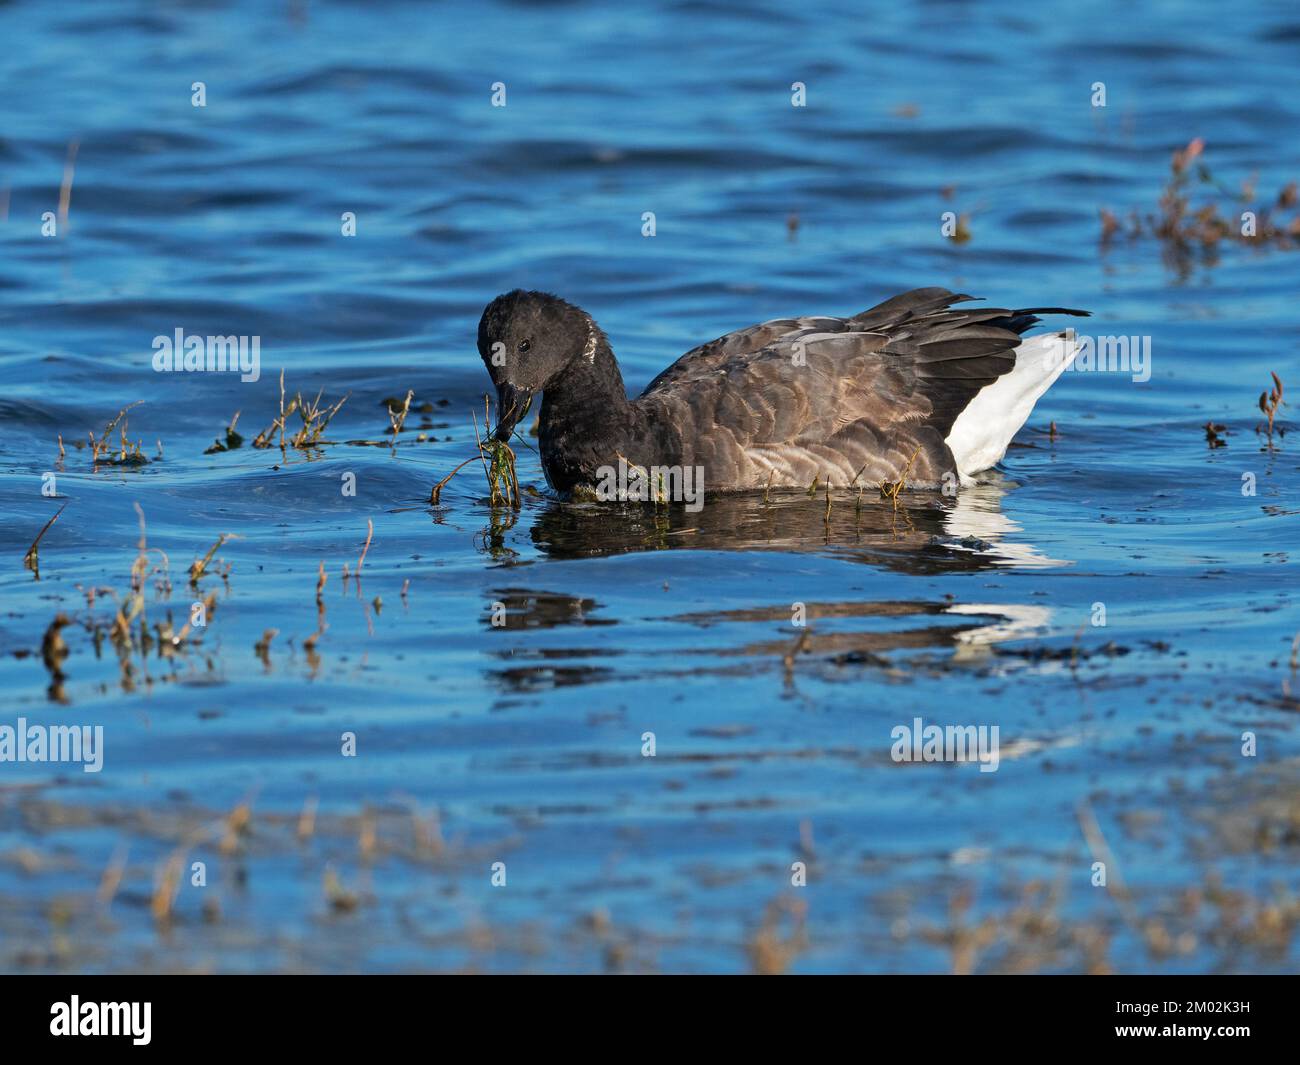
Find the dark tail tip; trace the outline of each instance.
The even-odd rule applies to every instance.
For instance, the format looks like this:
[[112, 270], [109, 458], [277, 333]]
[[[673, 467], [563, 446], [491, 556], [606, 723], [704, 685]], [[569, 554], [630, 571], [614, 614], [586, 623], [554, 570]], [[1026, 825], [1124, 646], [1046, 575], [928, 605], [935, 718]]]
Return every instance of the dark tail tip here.
[[998, 324], [1020, 335], [1041, 320], [1040, 315], [1066, 315], [1080, 317], [1091, 317], [1091, 311], [1059, 307], [1041, 307], [1014, 310], [1007, 318], [998, 320]]

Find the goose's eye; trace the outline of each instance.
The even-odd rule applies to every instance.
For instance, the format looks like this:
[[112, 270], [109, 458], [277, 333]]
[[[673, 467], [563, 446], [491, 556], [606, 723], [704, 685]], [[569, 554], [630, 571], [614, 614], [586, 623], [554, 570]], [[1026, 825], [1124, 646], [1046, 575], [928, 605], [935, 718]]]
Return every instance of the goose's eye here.
[[528, 339], [523, 339], [518, 346], [518, 351], [521, 353], [525, 353], [529, 351], [531, 346], [531, 341]]

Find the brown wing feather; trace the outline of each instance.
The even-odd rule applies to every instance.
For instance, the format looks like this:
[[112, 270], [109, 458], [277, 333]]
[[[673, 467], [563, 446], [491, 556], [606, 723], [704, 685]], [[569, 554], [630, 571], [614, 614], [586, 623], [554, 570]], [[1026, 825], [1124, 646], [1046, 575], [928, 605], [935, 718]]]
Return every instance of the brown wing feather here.
[[655, 379], [635, 403], [655, 422], [673, 425], [680, 435], [681, 463], [704, 466], [707, 483], [755, 487], [768, 483], [806, 486], [817, 476], [843, 485], [858, 474], [859, 484], [898, 479], [905, 472], [911, 484], [934, 484], [955, 467], [944, 440], [958, 415], [982, 388], [1013, 368], [1020, 332], [1035, 320], [1031, 313], [992, 308], [953, 309], [953, 305], [973, 299], [938, 287], [906, 292], [851, 318], [810, 317], [773, 320], [725, 335], [687, 353]]

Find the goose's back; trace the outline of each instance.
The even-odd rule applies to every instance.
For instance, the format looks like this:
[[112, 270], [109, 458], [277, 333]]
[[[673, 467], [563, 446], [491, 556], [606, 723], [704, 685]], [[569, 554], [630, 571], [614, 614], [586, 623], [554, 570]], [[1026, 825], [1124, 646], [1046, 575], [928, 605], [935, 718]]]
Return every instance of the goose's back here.
[[651, 423], [670, 424], [680, 441], [680, 463], [701, 466], [710, 488], [755, 488], [769, 484], [807, 487], [816, 477], [837, 485], [878, 483], [906, 477], [911, 484], [938, 484], [955, 466], [944, 440], [957, 417], [980, 390], [1013, 368], [1020, 331], [1035, 320], [1029, 313], [992, 308], [954, 309], [951, 305], [971, 299], [936, 287], [910, 291], [848, 319], [822, 316], [778, 319], [732, 332], [690, 351], [656, 378], [635, 403]]

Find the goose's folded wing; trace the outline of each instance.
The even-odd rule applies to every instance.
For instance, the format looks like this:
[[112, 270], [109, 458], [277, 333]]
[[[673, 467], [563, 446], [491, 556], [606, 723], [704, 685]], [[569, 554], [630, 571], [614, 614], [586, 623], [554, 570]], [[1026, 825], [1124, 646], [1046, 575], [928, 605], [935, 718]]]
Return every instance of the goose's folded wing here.
[[799, 481], [809, 470], [832, 469], [838, 474], [868, 465], [867, 478], [902, 469], [914, 449], [926, 450], [931, 469], [915, 472], [932, 475], [951, 425], [980, 390], [1013, 368], [1021, 332], [1036, 320], [1031, 312], [995, 308], [957, 309], [952, 306], [972, 298], [933, 287], [903, 294], [849, 319], [822, 317], [779, 319], [727, 334], [686, 354], [651, 383], [636, 403], [656, 421], [673, 425], [680, 437], [682, 460], [714, 464], [721, 476], [751, 483], [767, 469], [777, 469]]

